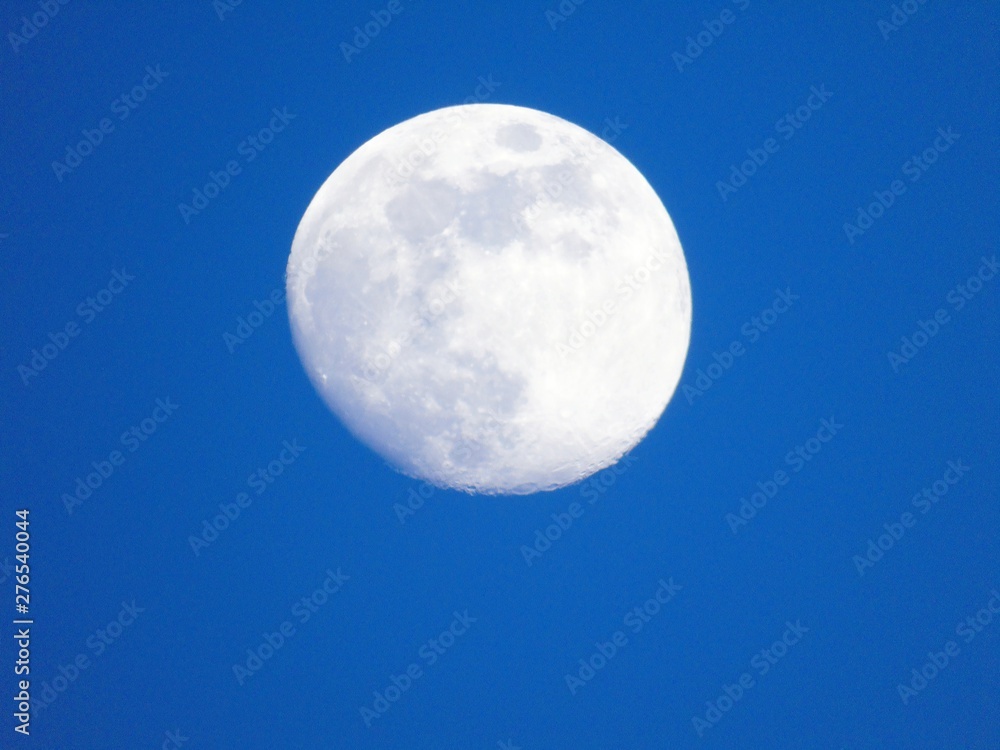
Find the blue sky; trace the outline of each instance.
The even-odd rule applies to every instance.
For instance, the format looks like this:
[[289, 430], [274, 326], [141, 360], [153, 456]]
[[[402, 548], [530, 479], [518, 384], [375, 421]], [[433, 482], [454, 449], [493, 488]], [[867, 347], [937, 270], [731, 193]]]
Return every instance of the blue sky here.
[[[199, 0], [156, 10], [128, 3], [9, 2], [0, 14], [3, 153], [0, 227], [2, 391], [3, 601], [14, 599], [15, 510], [31, 510], [31, 737], [14, 736], [13, 603], [3, 605], [4, 747], [683, 748], [994, 748], [1000, 746], [997, 329], [998, 29], [1000, 14], [991, 2], [768, 4], [752, 0], [683, 3], [515, 2], [488, 7], [456, 2], [225, 4]], [[673, 217], [690, 267], [695, 321], [682, 385], [654, 431], [614, 470], [560, 491], [510, 499], [461, 496], [397, 475], [342, 427], [315, 394], [294, 351], [281, 292], [292, 234], [319, 184], [359, 145], [396, 122], [469, 98], [541, 108], [597, 133], [619, 122], [614, 144], [649, 179]], [[374, 23], [379, 32], [362, 45], [355, 28]]]

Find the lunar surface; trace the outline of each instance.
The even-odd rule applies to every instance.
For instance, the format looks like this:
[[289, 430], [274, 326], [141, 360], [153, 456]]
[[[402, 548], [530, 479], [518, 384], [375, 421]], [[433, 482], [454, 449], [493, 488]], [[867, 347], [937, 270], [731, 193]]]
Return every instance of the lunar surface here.
[[489, 494], [524, 494], [569, 485], [615, 463], [653, 428], [676, 389], [687, 353], [691, 321], [691, 294], [686, 262], [671, 219], [651, 186], [629, 161], [600, 138], [558, 117], [514, 105], [476, 104], [435, 110], [387, 129], [357, 149], [327, 179], [308, 206], [295, 235], [287, 269], [288, 306], [295, 346], [317, 391], [350, 431], [404, 474], [444, 487]]

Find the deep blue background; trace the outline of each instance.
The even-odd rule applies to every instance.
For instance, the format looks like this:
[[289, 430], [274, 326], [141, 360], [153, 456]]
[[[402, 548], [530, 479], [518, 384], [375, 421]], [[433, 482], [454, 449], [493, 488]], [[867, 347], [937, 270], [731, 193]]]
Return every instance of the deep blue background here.
[[[403, 11], [349, 64], [339, 49], [380, 5], [361, 2], [276, 4], [247, 0], [220, 19], [209, 0], [164, 6], [76, 0], [23, 45], [0, 44], [2, 390], [0, 559], [13, 556], [14, 507], [32, 513], [33, 693], [82, 652], [91, 665], [33, 719], [30, 741], [12, 733], [12, 580], [2, 583], [2, 747], [154, 748], [178, 728], [188, 748], [497, 748], [500, 741], [521, 748], [1000, 748], [1000, 622], [994, 620], [907, 706], [896, 691], [999, 586], [997, 277], [958, 312], [945, 297], [997, 251], [999, 9], [992, 2], [927, 2], [896, 33], [879, 31], [890, 3], [731, 3], [585, 2], [553, 30], [545, 12], [557, 4], [400, 1]], [[479, 76], [501, 82], [489, 100], [541, 108], [598, 133], [615, 116], [629, 125], [614, 144], [655, 186], [676, 224], [690, 267], [695, 317], [684, 385], [720, 353], [786, 286], [801, 298], [702, 395], [689, 400], [679, 392], [626, 471], [591, 505], [579, 486], [529, 497], [495, 499], [437, 491], [403, 525], [393, 508], [421, 485], [397, 474], [347, 433], [316, 396], [293, 349], [284, 306], [231, 354], [222, 337], [282, 282], [293, 231], [318, 186], [357, 146], [396, 122], [473, 96]], [[575, 696], [563, 679], [670, 575], [683, 589]], [[60, 498], [166, 396], [180, 407], [85, 503], [68, 514]], [[213, 544], [194, 555], [189, 539], [294, 437], [308, 449]], [[176, 207], [236, 155], [238, 143], [267, 124], [272, 108], [287, 107], [296, 119], [187, 225]], [[852, 560], [957, 458], [971, 467], [967, 475], [862, 577]], [[338, 566], [351, 579], [255, 674], [239, 686], [232, 669]], [[724, 518], [831, 416], [843, 429], [735, 536]], [[810, 630], [702, 739], [691, 725], [791, 620]], [[157, 63], [169, 76], [73, 172], [58, 182], [51, 166]], [[17, 369], [122, 267], [137, 278], [26, 386]], [[716, 185], [821, 84], [834, 94], [735, 194], [722, 201]], [[896, 178], [908, 188], [865, 235], [850, 244], [842, 226]], [[358, 710], [415, 661], [425, 673], [369, 730]], [[894, 371], [886, 355], [943, 306], [952, 319], [909, 363]], [[585, 514], [530, 567], [520, 549], [574, 501]], [[450, 624], [454, 610], [479, 618], [435, 666], [425, 666], [418, 649]], [[950, 125], [961, 136], [916, 183], [902, 175], [903, 165]], [[736, 20], [681, 72], [673, 57], [725, 7]], [[99, 656], [86, 642], [132, 600], [146, 610]], [[11, 0], [0, 14], [0, 32], [17, 32], [37, 3]]]

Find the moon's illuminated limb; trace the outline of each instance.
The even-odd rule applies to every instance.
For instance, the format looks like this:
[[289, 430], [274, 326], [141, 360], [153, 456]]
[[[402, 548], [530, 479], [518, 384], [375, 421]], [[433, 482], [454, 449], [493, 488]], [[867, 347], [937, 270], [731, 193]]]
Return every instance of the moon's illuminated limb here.
[[565, 486], [614, 463], [652, 428], [676, 389], [688, 348], [692, 311], [686, 262], [670, 218], [650, 185], [622, 155], [592, 134], [558, 117], [518, 106], [480, 104], [440, 109], [401, 123], [366, 142], [336, 169], [312, 200], [296, 233], [287, 269], [289, 311], [296, 347], [317, 390], [353, 433], [405, 473], [444, 486], [487, 493], [524, 493]]

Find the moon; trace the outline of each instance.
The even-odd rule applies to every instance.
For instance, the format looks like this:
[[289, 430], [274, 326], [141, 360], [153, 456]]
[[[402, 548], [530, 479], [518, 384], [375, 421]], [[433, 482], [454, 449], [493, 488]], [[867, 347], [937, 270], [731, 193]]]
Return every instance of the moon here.
[[560, 117], [516, 105], [474, 104], [438, 109], [392, 126], [359, 147], [328, 178], [311, 201], [294, 236], [286, 274], [288, 308], [295, 347], [317, 392], [349, 430], [401, 472], [440, 487], [485, 494], [525, 494], [567, 486], [615, 463], [654, 427], [678, 385], [690, 341], [691, 295], [687, 264], [673, 223], [653, 188], [633, 165], [605, 141]]

